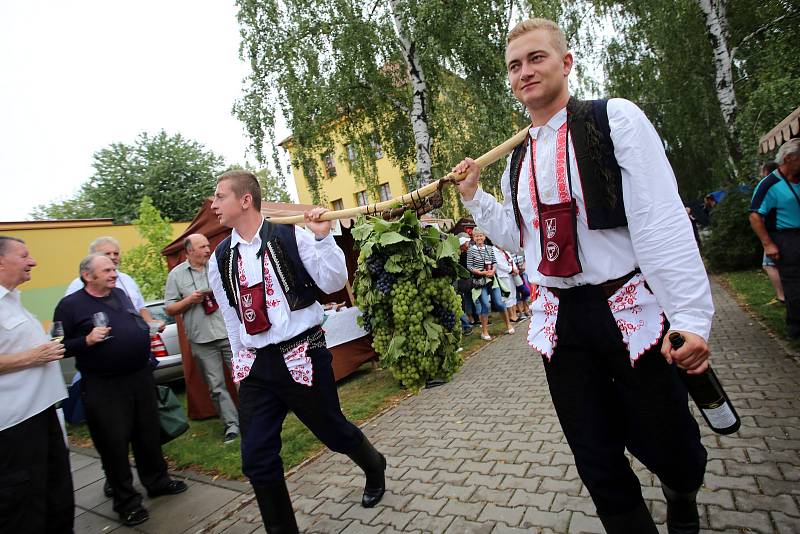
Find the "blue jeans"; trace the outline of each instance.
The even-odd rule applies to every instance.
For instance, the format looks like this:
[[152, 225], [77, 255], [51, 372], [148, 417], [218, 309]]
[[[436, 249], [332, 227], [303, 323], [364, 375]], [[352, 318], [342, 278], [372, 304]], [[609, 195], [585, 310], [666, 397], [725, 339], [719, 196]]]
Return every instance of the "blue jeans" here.
[[506, 308], [499, 287], [492, 288], [490, 283], [483, 287], [476, 303], [476, 311], [479, 316], [488, 316], [490, 312], [490, 298], [494, 309], [497, 311], [503, 312]]

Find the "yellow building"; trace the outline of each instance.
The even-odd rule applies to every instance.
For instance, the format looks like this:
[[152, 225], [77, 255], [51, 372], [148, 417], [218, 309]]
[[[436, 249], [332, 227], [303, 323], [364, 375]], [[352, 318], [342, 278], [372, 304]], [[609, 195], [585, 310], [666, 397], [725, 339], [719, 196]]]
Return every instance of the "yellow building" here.
[[[320, 204], [334, 210], [344, 209], [384, 201], [406, 194], [408, 190], [399, 168], [392, 164], [379, 144], [372, 144], [377, 172], [377, 191], [371, 190], [365, 183], [360, 183], [351, 167], [351, 162], [355, 163], [359, 156], [354, 144], [349, 143], [345, 140], [336, 139], [333, 151], [318, 154], [318, 164], [307, 172], [324, 173], [319, 179], [319, 197], [315, 198], [306, 173], [292, 158], [292, 171], [301, 204]], [[294, 139], [290, 136], [278, 144], [294, 156]]]
[[[56, 305], [63, 296], [68, 285], [78, 274], [79, 263], [88, 253], [88, 244], [99, 236], [111, 236], [119, 241], [124, 264], [124, 253], [143, 242], [134, 225], [112, 225], [112, 219], [94, 219], [89, 220], [38, 221], [26, 222], [0, 222], [0, 234], [19, 238], [25, 241], [31, 256], [38, 262], [31, 274], [32, 280], [19, 287], [25, 307], [47, 326], [50, 322]], [[182, 234], [190, 223], [187, 222], [171, 223], [173, 239]]]

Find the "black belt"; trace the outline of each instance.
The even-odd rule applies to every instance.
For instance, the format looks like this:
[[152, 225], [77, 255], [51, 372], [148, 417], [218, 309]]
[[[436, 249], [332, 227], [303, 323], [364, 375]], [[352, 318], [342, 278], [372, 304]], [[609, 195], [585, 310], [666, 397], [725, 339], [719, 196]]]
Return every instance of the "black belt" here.
[[[596, 286], [601, 288], [601, 290], [606, 298], [611, 297], [618, 290], [628, 282], [632, 277], [641, 272], [638, 268], [618, 278], [610, 280]], [[572, 288], [564, 288], [566, 289], [546, 287], [546, 288], [556, 296], [560, 298], [561, 290], [566, 291]]]
[[257, 351], [269, 351], [274, 350], [284, 354], [292, 350], [307, 341], [309, 350], [327, 347], [324, 332], [321, 327], [317, 325], [285, 341], [267, 345], [264, 347], [257, 349]]

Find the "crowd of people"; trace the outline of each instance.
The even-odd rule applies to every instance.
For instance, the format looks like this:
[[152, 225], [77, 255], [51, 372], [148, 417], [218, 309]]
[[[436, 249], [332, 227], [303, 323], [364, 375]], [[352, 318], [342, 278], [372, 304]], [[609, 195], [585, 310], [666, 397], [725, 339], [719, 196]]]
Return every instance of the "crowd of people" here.
[[461, 317], [462, 332], [466, 335], [471, 334], [474, 326], [479, 326], [481, 330], [480, 338], [487, 341], [492, 339], [489, 330], [489, 316], [492, 310], [498, 312], [504, 322], [506, 334], [515, 334], [514, 323], [527, 319], [532, 288], [525, 272], [524, 254], [512, 254], [488, 242], [485, 233], [481, 228], [474, 227], [470, 233], [464, 232], [458, 235], [461, 248], [460, 263], [470, 274], [469, 278], [457, 282], [457, 289], [462, 301], [463, 313]]
[[[514, 334], [514, 322], [530, 319], [527, 342], [540, 353], [554, 405], [579, 473], [607, 533], [657, 533], [626, 450], [658, 477], [666, 500], [668, 532], [698, 533], [697, 495], [704, 478], [707, 455], [679, 373], [703, 374], [709, 363], [708, 339], [714, 312], [708, 279], [661, 139], [643, 111], [625, 99], [581, 101], [570, 96], [567, 81], [574, 62], [562, 30], [552, 21], [532, 18], [517, 25], [508, 35], [505, 62], [512, 92], [531, 116], [529, 135], [511, 154], [501, 181], [502, 203], [480, 188], [480, 167], [468, 157], [453, 169], [467, 177], [458, 185], [463, 203], [478, 225], [470, 235], [460, 235], [461, 261], [471, 278], [457, 282], [464, 305], [464, 332], [479, 324], [482, 338], [489, 341], [488, 319], [491, 309], [501, 312], [507, 334]], [[260, 215], [261, 187], [253, 173], [236, 169], [218, 177], [211, 209], [232, 234], [212, 251], [205, 236], [192, 235], [184, 242], [188, 260], [171, 271], [165, 294], [168, 314], [184, 314], [188, 336], [222, 420], [221, 438], [228, 443], [241, 434], [242, 471], [250, 479], [267, 533], [296, 533], [298, 529], [281, 462], [281, 427], [289, 409], [331, 450], [347, 455], [366, 475], [361, 506], [374, 507], [385, 495], [387, 459], [341, 411], [315, 291], [334, 292], [345, 286], [347, 268], [320, 207], [305, 213], [306, 229], [269, 223]], [[140, 479], [150, 497], [182, 493], [187, 485], [169, 477], [160, 446], [149, 337], [152, 322], [134, 282], [117, 270], [120, 246], [111, 239], [98, 239], [79, 267], [79, 280], [58, 305], [53, 318], [64, 328], [54, 341], [21, 303], [17, 287], [28, 280], [36, 264], [22, 240], [0, 236], [0, 501], [0, 532], [72, 532], [74, 505], [68, 453], [54, 405], [67, 396], [57, 360], [73, 356], [81, 373], [88, 428], [102, 461], [114, 507], [124, 525], [137, 525], [149, 517], [133, 484], [127, 452], [131, 445]], [[800, 336], [800, 192], [800, 140], [782, 145], [775, 169], [756, 187], [750, 220], [782, 282], [791, 336]], [[240, 394], [238, 414], [222, 383], [223, 365], [229, 365]], [[674, 349], [666, 338], [679, 333], [684, 345]]]

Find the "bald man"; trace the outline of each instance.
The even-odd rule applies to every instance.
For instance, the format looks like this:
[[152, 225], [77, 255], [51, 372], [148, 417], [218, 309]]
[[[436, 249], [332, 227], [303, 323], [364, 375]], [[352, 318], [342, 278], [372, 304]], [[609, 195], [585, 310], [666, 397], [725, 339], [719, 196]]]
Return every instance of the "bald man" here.
[[207, 276], [207, 266], [211, 253], [209, 241], [201, 234], [192, 234], [185, 239], [184, 244], [187, 260], [175, 267], [168, 275], [165, 290], [165, 310], [171, 316], [182, 314], [187, 337], [190, 342], [193, 356], [201, 370], [210, 393], [211, 398], [224, 424], [223, 439], [224, 443], [231, 443], [236, 439], [239, 433], [238, 411], [226, 387], [223, 365], [231, 366], [231, 350], [224, 321], [210, 288]]

